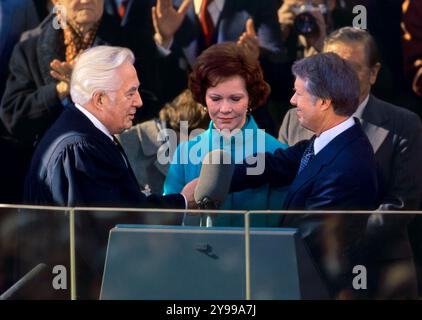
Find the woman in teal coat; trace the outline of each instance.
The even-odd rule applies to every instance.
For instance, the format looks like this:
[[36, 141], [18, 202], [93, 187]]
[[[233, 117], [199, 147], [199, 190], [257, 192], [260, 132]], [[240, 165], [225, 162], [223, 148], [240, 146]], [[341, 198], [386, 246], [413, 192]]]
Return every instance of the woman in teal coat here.
[[[179, 145], [177, 149], [167, 175], [164, 186], [164, 194], [179, 193], [186, 184], [199, 176], [203, 158], [209, 152], [216, 149], [223, 149], [230, 154], [234, 163], [241, 163], [246, 158], [256, 153], [273, 152], [278, 148], [288, 147], [258, 128], [250, 112], [265, 102], [270, 91], [269, 85], [263, 80], [263, 74], [257, 59], [249, 55], [244, 48], [234, 43], [223, 43], [212, 46], [206, 50], [198, 57], [190, 77], [189, 86], [196, 101], [206, 106], [211, 120], [208, 130]], [[256, 189], [250, 189], [230, 194], [220, 208], [222, 210], [276, 210], [281, 208], [285, 197], [285, 189], [275, 189], [265, 185]], [[243, 216], [237, 215], [221, 214], [214, 218], [213, 225], [228, 226], [243, 226]], [[251, 221], [253, 226], [277, 226], [280, 217], [273, 215], [253, 215]], [[191, 224], [186, 218], [185, 224]]]

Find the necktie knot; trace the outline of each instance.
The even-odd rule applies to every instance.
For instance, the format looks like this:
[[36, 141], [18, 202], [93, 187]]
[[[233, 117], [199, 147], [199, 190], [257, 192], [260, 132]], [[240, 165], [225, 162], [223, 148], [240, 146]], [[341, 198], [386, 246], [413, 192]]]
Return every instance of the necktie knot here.
[[308, 144], [302, 156], [298, 172], [298, 174], [305, 168], [314, 157], [315, 156], [314, 151], [314, 147], [315, 135], [314, 137], [310, 139]]

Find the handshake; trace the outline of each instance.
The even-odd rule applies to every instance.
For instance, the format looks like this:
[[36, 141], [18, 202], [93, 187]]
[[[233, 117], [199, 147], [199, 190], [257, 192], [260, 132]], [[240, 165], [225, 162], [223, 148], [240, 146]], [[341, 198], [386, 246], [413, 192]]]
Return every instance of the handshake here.
[[215, 150], [208, 153], [204, 158], [199, 177], [186, 184], [181, 193], [187, 201], [188, 209], [206, 209], [210, 210], [217, 209], [226, 198], [230, 190], [231, 181], [234, 170], [234, 165], [231, 160], [230, 155], [223, 150]]

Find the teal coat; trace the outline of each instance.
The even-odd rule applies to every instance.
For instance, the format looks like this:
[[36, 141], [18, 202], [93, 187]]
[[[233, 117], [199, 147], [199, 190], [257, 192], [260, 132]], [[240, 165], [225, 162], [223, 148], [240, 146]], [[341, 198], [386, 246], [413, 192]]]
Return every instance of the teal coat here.
[[[254, 153], [269, 152], [273, 153], [278, 148], [286, 148], [287, 146], [258, 128], [252, 116], [248, 116], [246, 123], [238, 133], [232, 136], [231, 141], [225, 140], [214, 126], [211, 120], [208, 130], [188, 141], [181, 143], [178, 147], [175, 153], [164, 184], [164, 194], [179, 193], [187, 183], [199, 177], [203, 158], [207, 153], [213, 150], [222, 148], [227, 152], [229, 152], [236, 163], [244, 162], [243, 160]], [[220, 207], [221, 210], [280, 210], [284, 202], [286, 192], [286, 188], [280, 189], [270, 188], [268, 184], [255, 189], [248, 189], [243, 191], [230, 194], [225, 201]], [[243, 226], [243, 215], [225, 215], [223, 214], [216, 217], [213, 222], [213, 226]], [[273, 215], [256, 215], [251, 218], [251, 225], [256, 227], [267, 226], [277, 226], [280, 217]]]

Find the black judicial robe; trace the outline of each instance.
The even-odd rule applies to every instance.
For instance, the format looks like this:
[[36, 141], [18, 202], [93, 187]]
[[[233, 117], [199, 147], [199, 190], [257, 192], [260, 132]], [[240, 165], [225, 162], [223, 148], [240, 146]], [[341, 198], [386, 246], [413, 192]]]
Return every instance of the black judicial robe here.
[[[26, 180], [24, 192], [24, 199], [27, 204], [69, 206], [132, 207], [185, 208], [185, 203], [183, 196], [179, 194], [165, 196], [157, 195], [145, 196], [141, 191], [128, 161], [126, 166], [125, 156], [111, 139], [93, 125], [88, 118], [72, 105], [65, 108], [57, 120], [44, 135], [36, 149]], [[60, 211], [50, 212], [43, 210], [25, 210], [18, 215], [17, 258], [15, 268], [18, 279], [40, 262], [47, 264], [47, 272], [39, 277], [37, 284], [22, 292], [17, 298], [34, 299], [69, 299], [70, 290], [55, 290], [51, 285], [51, 276], [54, 266], [63, 265], [70, 271], [69, 249], [69, 228], [67, 215]], [[97, 299], [99, 295], [109, 232], [117, 224], [180, 224], [182, 215], [151, 212], [136, 214], [129, 212], [96, 212], [77, 211], [75, 217], [76, 263], [78, 290], [78, 299]]]
[[74, 106], [70, 106], [65, 109], [58, 119], [46, 133], [35, 151], [25, 184], [24, 193], [24, 200], [26, 204], [69, 206], [147, 207], [168, 208], [184, 208], [185, 204], [183, 196], [179, 194], [164, 196], [152, 195], [147, 197], [142, 193], [128, 161], [125, 161], [125, 155], [111, 139], [93, 125], [91, 121]]

